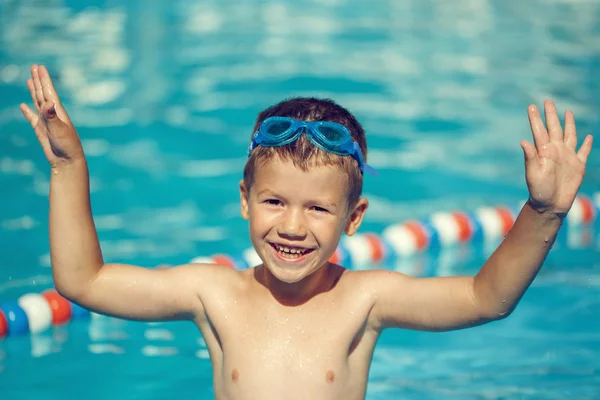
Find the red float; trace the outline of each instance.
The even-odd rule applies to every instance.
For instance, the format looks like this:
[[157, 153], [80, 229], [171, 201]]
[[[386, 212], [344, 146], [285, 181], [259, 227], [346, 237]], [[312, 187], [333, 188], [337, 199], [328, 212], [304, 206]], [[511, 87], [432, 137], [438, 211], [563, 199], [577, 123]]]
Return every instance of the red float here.
[[377, 235], [370, 233], [364, 235], [371, 249], [372, 262], [377, 263], [382, 262], [385, 256], [385, 252], [384, 245], [381, 239]]
[[584, 224], [589, 224], [594, 221], [595, 217], [595, 210], [593, 202], [586, 196], [581, 195], [580, 197], [578, 195], [582, 210], [582, 220]]
[[48, 303], [52, 312], [52, 325], [59, 325], [64, 324], [70, 321], [72, 313], [71, 304], [64, 298], [55, 290], [50, 289], [43, 292], [42, 295]]
[[3, 311], [0, 308], [0, 339], [8, 334], [8, 323], [5, 316]]
[[227, 255], [217, 254], [212, 257], [212, 259], [215, 264], [224, 266], [229, 267], [233, 269], [235, 269], [235, 264], [233, 260], [228, 256]]
[[342, 259], [341, 252], [341, 251], [338, 247], [329, 259], [328, 261], [333, 264], [340, 264]]
[[425, 250], [429, 245], [429, 239], [426, 232], [425, 227], [418, 221], [411, 220], [405, 222], [404, 225], [415, 238], [416, 246], [419, 251]]
[[459, 242], [464, 243], [470, 241], [473, 235], [472, 223], [469, 217], [465, 213], [457, 211], [452, 213], [452, 215], [458, 227], [459, 238]]
[[503, 237], [504, 236], [506, 236], [510, 230], [511, 230], [514, 223], [514, 218], [513, 214], [508, 208], [504, 207], [497, 207], [496, 210], [501, 220], [502, 224]]

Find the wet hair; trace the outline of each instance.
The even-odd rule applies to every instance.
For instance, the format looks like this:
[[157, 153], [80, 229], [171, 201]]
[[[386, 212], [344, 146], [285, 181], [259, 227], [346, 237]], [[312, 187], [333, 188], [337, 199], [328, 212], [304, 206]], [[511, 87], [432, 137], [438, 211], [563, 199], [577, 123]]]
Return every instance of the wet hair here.
[[[359, 168], [358, 162], [350, 156], [342, 156], [324, 151], [311, 143], [303, 133], [297, 140], [284, 146], [274, 147], [268, 147], [258, 146], [254, 149], [245, 166], [243, 178], [248, 191], [254, 182], [254, 172], [257, 165], [263, 165], [275, 156], [284, 161], [290, 161], [297, 167], [305, 171], [312, 167], [328, 165], [338, 166], [346, 174], [348, 181], [348, 200], [349, 210], [358, 201], [362, 192], [363, 176]], [[365, 134], [361, 125], [348, 110], [329, 99], [309, 98], [299, 97], [285, 100], [266, 109], [258, 114], [254, 128], [253, 133], [257, 131], [263, 121], [268, 118], [274, 116], [290, 117], [295, 119], [309, 121], [326, 121], [340, 123], [348, 128], [354, 141], [358, 143], [362, 152], [365, 163], [367, 162], [367, 146]]]

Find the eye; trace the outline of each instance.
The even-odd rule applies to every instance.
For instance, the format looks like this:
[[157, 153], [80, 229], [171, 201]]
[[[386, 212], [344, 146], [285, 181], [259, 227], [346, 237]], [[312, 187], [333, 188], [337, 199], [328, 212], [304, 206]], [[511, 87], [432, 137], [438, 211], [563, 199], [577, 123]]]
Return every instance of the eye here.
[[313, 206], [312, 208], [313, 210], [322, 213], [320, 212], [324, 213], [328, 213], [330, 211], [322, 207], [317, 206]]
[[272, 206], [276, 206], [281, 205], [281, 201], [277, 199], [268, 199], [263, 202], [266, 204]]

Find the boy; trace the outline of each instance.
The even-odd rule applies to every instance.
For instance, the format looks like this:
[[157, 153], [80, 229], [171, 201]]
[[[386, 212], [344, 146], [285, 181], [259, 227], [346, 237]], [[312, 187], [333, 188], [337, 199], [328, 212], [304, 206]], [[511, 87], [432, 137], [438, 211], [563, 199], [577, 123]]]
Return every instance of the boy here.
[[383, 328], [392, 327], [438, 331], [466, 328], [509, 316], [540, 268], [582, 182], [593, 137], [586, 137], [579, 151], [575, 151], [577, 140], [573, 114], [566, 111], [564, 134], [552, 101], [545, 102], [547, 130], [535, 106], [530, 106], [528, 112], [535, 145], [522, 141], [530, 196], [507, 237], [475, 277], [414, 278], [390, 271], [350, 271], [328, 262], [343, 232], [350, 236], [358, 230], [369, 203], [360, 196], [366, 157], [366, 142], [362, 128], [348, 111], [330, 101], [311, 99], [293, 99], [265, 110], [258, 117], [240, 190], [242, 216], [249, 221], [250, 239], [263, 264], [241, 271], [210, 265], [185, 265], [170, 269], [152, 270], [120, 264], [104, 264], [91, 213], [87, 164], [77, 133], [59, 99], [46, 68], [34, 64], [28, 84], [37, 113], [22, 104], [21, 110], [32, 126], [51, 166], [50, 205], [50, 246], [55, 286], [63, 296], [89, 309], [116, 317], [148, 321], [186, 319], [195, 321], [205, 339], [213, 364], [215, 398], [219, 399], [364, 399], [372, 351]]

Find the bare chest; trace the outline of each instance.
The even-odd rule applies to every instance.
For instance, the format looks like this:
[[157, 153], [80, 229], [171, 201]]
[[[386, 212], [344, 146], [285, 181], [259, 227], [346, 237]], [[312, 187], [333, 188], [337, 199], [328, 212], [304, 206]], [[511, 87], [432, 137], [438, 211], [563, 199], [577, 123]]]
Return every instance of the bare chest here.
[[[335, 301], [314, 302], [297, 307], [284, 307], [247, 301], [235, 301], [228, 307], [221, 307], [219, 314], [211, 318], [212, 329], [208, 335], [215, 335], [214, 349], [210, 349], [214, 372], [215, 392], [229, 393], [222, 398], [253, 398], [250, 393], [261, 393], [255, 398], [290, 398], [337, 398], [335, 394], [353, 387], [361, 393], [360, 386], [365, 384], [372, 352], [376, 339], [375, 334], [367, 329], [367, 320], [370, 309], [368, 305], [359, 301], [341, 304]], [[247, 387], [255, 388], [248, 392]]]

